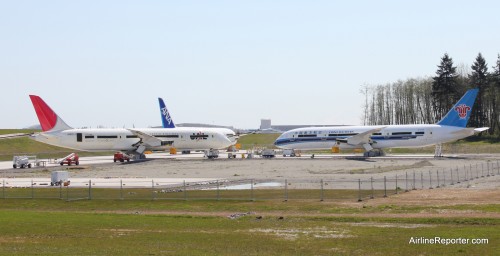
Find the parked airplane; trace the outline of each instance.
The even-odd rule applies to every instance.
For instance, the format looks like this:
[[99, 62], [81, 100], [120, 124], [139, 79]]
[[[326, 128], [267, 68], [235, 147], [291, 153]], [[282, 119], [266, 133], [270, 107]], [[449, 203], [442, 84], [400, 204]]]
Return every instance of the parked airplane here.
[[31, 138], [43, 143], [77, 150], [88, 151], [124, 151], [129, 153], [142, 154], [145, 149], [159, 148], [166, 149], [173, 147], [182, 150], [202, 150], [221, 149], [229, 147], [232, 143], [223, 133], [202, 128], [183, 128], [183, 127], [167, 129], [161, 128], [140, 128], [126, 129], [122, 128], [104, 129], [74, 129], [67, 125], [39, 96], [29, 95], [42, 128], [43, 132], [33, 135]]
[[[170, 114], [166, 107], [166, 106], [162, 98], [158, 98], [161, 116], [162, 120], [163, 128], [174, 128], [176, 127]], [[206, 130], [218, 132], [225, 134], [230, 141], [231, 141], [232, 145], [235, 145], [237, 141], [238, 137], [233, 130], [226, 128], [204, 127], [202, 129]], [[193, 129], [197, 129], [196, 127], [192, 127]]]
[[291, 130], [284, 133], [278, 137], [274, 144], [278, 147], [284, 149], [295, 149], [308, 150], [329, 149], [336, 147], [343, 149], [355, 149], [360, 148], [366, 151], [371, 151], [377, 149], [404, 147], [420, 147], [448, 142], [458, 140], [489, 129], [488, 127], [480, 128], [466, 128], [467, 123], [470, 116], [475, 99], [478, 93], [478, 89], [472, 89], [467, 91], [463, 97], [451, 108], [445, 117], [436, 124], [396, 125], [362, 126], [316, 127], [300, 128]]

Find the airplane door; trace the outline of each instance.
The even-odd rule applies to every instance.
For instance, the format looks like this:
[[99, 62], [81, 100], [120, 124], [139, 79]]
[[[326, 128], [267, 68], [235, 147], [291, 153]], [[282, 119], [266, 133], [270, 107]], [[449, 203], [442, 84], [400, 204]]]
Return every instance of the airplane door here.
[[77, 133], [77, 142], [82, 142], [82, 133]]
[[430, 129], [427, 129], [425, 133], [426, 141], [428, 142], [432, 142], [433, 140], [433, 129], [429, 128]]

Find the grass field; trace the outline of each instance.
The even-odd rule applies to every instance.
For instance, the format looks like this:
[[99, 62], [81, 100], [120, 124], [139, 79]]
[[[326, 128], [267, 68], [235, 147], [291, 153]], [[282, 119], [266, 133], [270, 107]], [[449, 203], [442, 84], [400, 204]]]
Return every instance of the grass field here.
[[[222, 255], [437, 255], [493, 255], [500, 250], [498, 229], [500, 222], [498, 218], [436, 217], [408, 218], [403, 214], [398, 217], [380, 217], [379, 215], [397, 208], [398, 212], [408, 214], [426, 211], [427, 207], [381, 205], [377, 207], [364, 207], [360, 205], [346, 205], [339, 202], [283, 201], [175, 201], [85, 200], [69, 202], [57, 200], [1, 199], [0, 210], [0, 255]], [[434, 245], [408, 244], [411, 237], [436, 238], [488, 238], [490, 243], [478, 245]], [[500, 205], [486, 205], [482, 207], [467, 205], [440, 207], [439, 211], [453, 210], [483, 212], [500, 212]], [[253, 212], [240, 218], [229, 219], [228, 214]]]
[[36, 132], [40, 132], [40, 130], [28, 129], [0, 129], [0, 135], [10, 134], [21, 133], [25, 133], [30, 134]]
[[280, 134], [248, 134], [242, 136], [238, 139], [238, 143], [242, 145], [242, 149], [250, 149], [254, 147], [265, 147], [270, 148], [274, 147], [273, 142], [278, 138]]
[[[39, 159], [60, 158], [64, 157], [71, 153], [76, 152], [81, 156], [88, 156], [111, 155], [114, 153], [112, 152], [87, 152], [77, 151], [69, 149], [53, 146], [45, 144], [32, 140], [27, 137], [19, 137], [21, 138], [1, 139], [0, 142], [0, 161], [7, 161], [12, 160], [14, 155], [36, 155]], [[0, 135], [4, 134], [23, 133], [28, 133], [38, 132], [38, 130], [27, 130], [5, 129], [0, 129]]]

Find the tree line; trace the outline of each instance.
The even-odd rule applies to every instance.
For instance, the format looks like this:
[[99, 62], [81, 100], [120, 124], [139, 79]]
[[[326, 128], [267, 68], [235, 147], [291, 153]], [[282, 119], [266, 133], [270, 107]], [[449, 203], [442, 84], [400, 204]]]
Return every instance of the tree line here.
[[414, 124], [435, 123], [440, 120], [468, 89], [479, 88], [479, 92], [472, 111], [468, 126], [473, 127], [490, 127], [487, 134], [500, 136], [500, 53], [497, 57], [497, 61], [490, 71], [484, 58], [480, 52], [470, 68], [464, 65], [455, 66], [451, 57], [445, 52], [434, 77], [412, 78], [385, 84], [365, 86], [360, 90], [365, 98], [363, 117], [363, 125]]

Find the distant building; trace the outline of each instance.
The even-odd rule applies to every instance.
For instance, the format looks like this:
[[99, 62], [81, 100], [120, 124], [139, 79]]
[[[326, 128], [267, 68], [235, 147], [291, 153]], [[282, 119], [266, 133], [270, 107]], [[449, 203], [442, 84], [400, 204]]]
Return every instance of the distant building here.
[[261, 124], [259, 129], [262, 130], [272, 129], [271, 128], [271, 119], [261, 119]]

